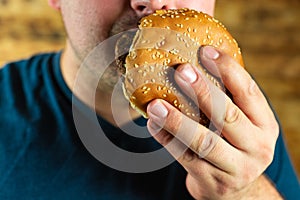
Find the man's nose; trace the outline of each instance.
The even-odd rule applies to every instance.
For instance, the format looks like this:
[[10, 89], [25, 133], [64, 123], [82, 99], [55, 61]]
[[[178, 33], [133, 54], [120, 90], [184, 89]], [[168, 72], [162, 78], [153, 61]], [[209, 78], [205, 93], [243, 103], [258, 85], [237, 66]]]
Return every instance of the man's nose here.
[[152, 13], [156, 10], [161, 9], [169, 9], [174, 8], [173, 5], [174, 0], [131, 0], [131, 6], [135, 11], [137, 14], [137, 15], [141, 17]]

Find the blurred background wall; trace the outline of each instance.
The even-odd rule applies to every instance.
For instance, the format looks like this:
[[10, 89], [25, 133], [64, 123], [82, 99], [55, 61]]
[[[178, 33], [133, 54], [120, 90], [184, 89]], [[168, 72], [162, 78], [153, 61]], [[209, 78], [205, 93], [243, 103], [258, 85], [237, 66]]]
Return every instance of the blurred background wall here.
[[[281, 121], [283, 127], [286, 140], [291, 156], [299, 175], [300, 173], [300, 61], [300, 0], [253, 0], [249, 1], [241, 0], [217, 0], [216, 17], [226, 25], [228, 29], [237, 40], [241, 46], [247, 69], [251, 72], [268, 96]], [[51, 9], [47, 4], [47, 0], [0, 0], [0, 66], [9, 61], [27, 57], [37, 52], [54, 51], [62, 49], [64, 45], [65, 34], [59, 13]]]

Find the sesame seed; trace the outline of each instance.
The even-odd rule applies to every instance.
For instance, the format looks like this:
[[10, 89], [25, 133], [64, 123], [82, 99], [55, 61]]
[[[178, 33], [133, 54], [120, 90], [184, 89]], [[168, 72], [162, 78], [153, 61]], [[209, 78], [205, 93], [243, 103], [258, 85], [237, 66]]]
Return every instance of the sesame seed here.
[[169, 53], [176, 55], [179, 53], [179, 50], [174, 48], [175, 49], [170, 50]]
[[183, 28], [183, 24], [175, 24], [175, 26], [180, 27], [178, 28]]
[[142, 40], [141, 43], [144, 44], [150, 43], [150, 41], [148, 40]]
[[174, 106], [178, 107], [179, 105], [178, 106], [178, 101], [176, 100], [173, 101]]
[[142, 90], [145, 90], [149, 87], [145, 86], [144, 86], [143, 85]]

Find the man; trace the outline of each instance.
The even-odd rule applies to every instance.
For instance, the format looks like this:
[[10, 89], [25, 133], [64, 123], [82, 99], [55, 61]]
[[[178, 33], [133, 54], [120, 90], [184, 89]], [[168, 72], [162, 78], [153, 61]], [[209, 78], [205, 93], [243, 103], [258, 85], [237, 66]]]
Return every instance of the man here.
[[[177, 141], [167, 148], [173, 156], [183, 148], [182, 142], [191, 130], [196, 133], [189, 147], [177, 158], [178, 162], [173, 163], [160, 169], [145, 173], [129, 173], [116, 170], [98, 161], [86, 151], [81, 129], [75, 123], [83, 124], [85, 135], [93, 131], [94, 124], [90, 117], [91, 107], [96, 110], [101, 127], [109, 139], [126, 150], [142, 153], [158, 145], [151, 137], [143, 141], [124, 135], [119, 128], [112, 110], [112, 98], [117, 73], [108, 70], [106, 78], [101, 80], [96, 90], [94, 106], [87, 100], [85, 91], [89, 90], [89, 80], [83, 83], [79, 81], [77, 74], [85, 65], [86, 59], [97, 45], [116, 34], [136, 27], [140, 18], [159, 9], [189, 8], [205, 12], [213, 16], [215, 0], [192, 0], [188, 1], [176, 0], [92, 0], [88, 1], [78, 0], [49, 0], [50, 5], [61, 12], [68, 37], [64, 51], [60, 53], [38, 55], [27, 60], [9, 64], [1, 70], [0, 77], [2, 95], [0, 99], [1, 118], [0, 123], [1, 133], [0, 140], [1, 158], [0, 198], [5, 199], [55, 199], [71, 198], [106, 199], [249, 199], [275, 199], [299, 197], [299, 185], [283, 144], [278, 124], [264, 96], [249, 74], [222, 52], [211, 47], [203, 47], [200, 51], [201, 62], [212, 72], [218, 70], [226, 86], [233, 95], [233, 101], [225, 98], [225, 118], [214, 112], [216, 118], [224, 118], [224, 126], [222, 130], [222, 137], [213, 134], [204, 127], [184, 117], [174, 108], [164, 101], [156, 100], [149, 104], [147, 110], [149, 117], [147, 125], [149, 131], [159, 143], [165, 146], [171, 140]], [[186, 64], [178, 67], [175, 80], [186, 92], [185, 83], [189, 83], [196, 93], [199, 104], [202, 109], [209, 103], [210, 95], [200, 73], [192, 65]], [[125, 105], [122, 100], [113, 106], [113, 110], [123, 110]], [[138, 114], [131, 110], [131, 115], [138, 123], [143, 121]], [[81, 85], [87, 90], [76, 90], [76, 86]], [[110, 156], [111, 161], [118, 164], [118, 159]], [[179, 129], [182, 125], [186, 127], [193, 127], [196, 129]], [[211, 110], [206, 110], [208, 114], [214, 116]], [[114, 155], [109, 152], [99, 152], [108, 155]], [[181, 135], [180, 140], [175, 139], [177, 135]], [[128, 164], [122, 161], [121, 166]], [[102, 141], [97, 141], [101, 147]]]

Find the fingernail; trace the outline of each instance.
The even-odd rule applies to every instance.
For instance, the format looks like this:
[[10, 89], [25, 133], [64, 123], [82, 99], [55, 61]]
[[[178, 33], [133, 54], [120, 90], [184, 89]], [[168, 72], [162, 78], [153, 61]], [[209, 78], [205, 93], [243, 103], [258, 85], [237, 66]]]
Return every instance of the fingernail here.
[[197, 75], [194, 70], [190, 64], [185, 64], [183, 68], [180, 72], [180, 74], [181, 78], [182, 78], [186, 81], [190, 83], [194, 83], [196, 81], [197, 77]]
[[209, 46], [205, 46], [204, 48], [203, 46], [203, 53], [205, 57], [212, 60], [216, 60], [219, 56], [220, 55], [218, 51], [216, 51], [213, 47]]
[[163, 119], [164, 118], [168, 115], [168, 111], [164, 105], [159, 101], [156, 101], [154, 105], [151, 105], [149, 109], [149, 113], [148, 113], [150, 117], [155, 118]]

